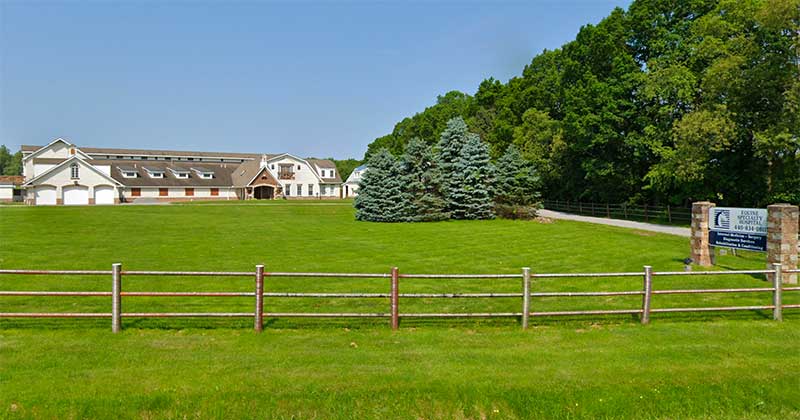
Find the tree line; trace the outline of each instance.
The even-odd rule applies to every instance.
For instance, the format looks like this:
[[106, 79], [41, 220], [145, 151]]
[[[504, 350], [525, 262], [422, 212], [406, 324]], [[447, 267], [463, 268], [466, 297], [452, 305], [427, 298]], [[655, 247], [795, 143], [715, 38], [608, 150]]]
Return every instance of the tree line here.
[[513, 144], [540, 174], [543, 194], [553, 199], [681, 205], [706, 198], [726, 205], [761, 205], [777, 201], [800, 202], [800, 0], [635, 0], [627, 10], [617, 8], [599, 23], [582, 27], [574, 40], [555, 50], [541, 52], [519, 75], [504, 83], [492, 78], [482, 81], [474, 96], [454, 91], [437, 98], [436, 104], [398, 123], [391, 134], [375, 139], [368, 147], [365, 159], [385, 148], [397, 155], [403, 154], [414, 137], [433, 146], [450, 118], [463, 115], [472, 130], [483, 138], [493, 159], [501, 156]]
[[448, 121], [434, 148], [417, 138], [410, 139], [403, 154], [396, 158], [386, 147], [372, 154], [367, 162], [367, 169], [360, 182], [359, 193], [354, 202], [357, 220], [381, 222], [423, 222], [450, 219], [490, 219], [496, 216], [515, 218], [527, 218], [535, 216], [539, 198], [539, 179], [531, 163], [525, 160], [515, 146], [510, 146], [497, 162], [492, 162], [488, 146], [478, 135], [469, 131], [466, 122], [459, 116]]

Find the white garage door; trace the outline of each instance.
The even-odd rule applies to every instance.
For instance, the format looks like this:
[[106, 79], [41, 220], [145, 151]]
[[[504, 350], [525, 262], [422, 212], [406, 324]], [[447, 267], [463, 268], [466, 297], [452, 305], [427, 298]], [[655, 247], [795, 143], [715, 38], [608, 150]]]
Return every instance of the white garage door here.
[[66, 187], [63, 187], [63, 205], [84, 205], [88, 204], [89, 195], [88, 194], [88, 187], [78, 186], [70, 186]]
[[94, 190], [94, 196], [95, 204], [114, 204], [114, 188], [110, 186], [97, 186]]
[[35, 188], [35, 197], [36, 205], [56, 205], [56, 187], [40, 186]]

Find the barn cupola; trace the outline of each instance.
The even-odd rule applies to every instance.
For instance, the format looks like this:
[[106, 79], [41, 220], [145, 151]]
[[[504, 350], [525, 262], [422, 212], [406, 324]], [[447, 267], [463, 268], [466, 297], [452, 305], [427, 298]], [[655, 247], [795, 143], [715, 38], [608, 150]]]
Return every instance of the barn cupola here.
[[268, 160], [266, 154], [262, 154], [260, 165], [260, 168], [266, 168], [268, 165], [267, 160]]

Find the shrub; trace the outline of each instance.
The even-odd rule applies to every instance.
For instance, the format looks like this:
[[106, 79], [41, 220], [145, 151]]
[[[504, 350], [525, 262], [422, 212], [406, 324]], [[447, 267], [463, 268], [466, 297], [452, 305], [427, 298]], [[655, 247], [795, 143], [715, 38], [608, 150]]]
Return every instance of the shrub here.
[[537, 203], [530, 205], [500, 204], [495, 205], [495, 212], [498, 217], [506, 219], [521, 220], [530, 220], [535, 219], [538, 215], [538, 211], [541, 207], [541, 205]]

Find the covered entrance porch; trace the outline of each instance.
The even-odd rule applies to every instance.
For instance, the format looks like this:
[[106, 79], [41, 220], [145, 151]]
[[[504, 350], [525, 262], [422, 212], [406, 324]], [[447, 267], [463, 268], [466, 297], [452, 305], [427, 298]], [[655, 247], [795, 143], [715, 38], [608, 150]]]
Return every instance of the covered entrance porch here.
[[275, 191], [276, 187], [272, 185], [259, 185], [251, 187], [251, 197], [258, 200], [267, 199], [273, 199], [275, 196]]

